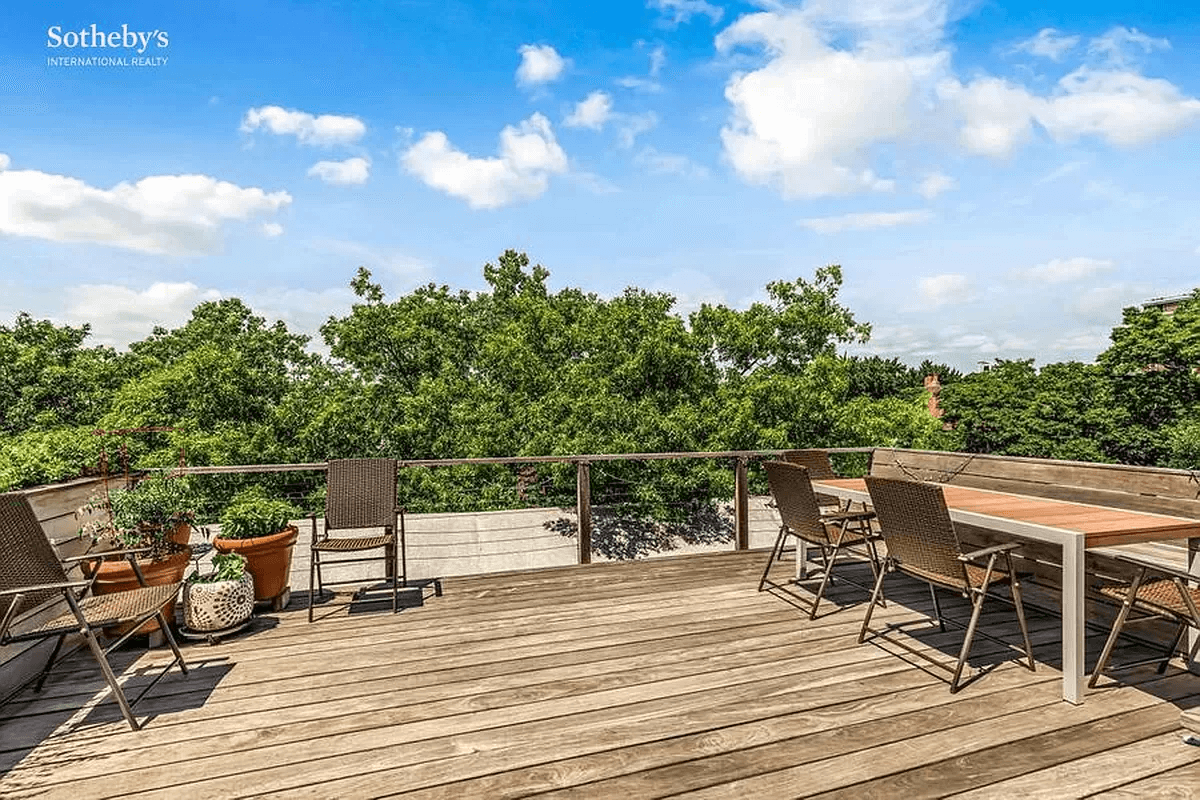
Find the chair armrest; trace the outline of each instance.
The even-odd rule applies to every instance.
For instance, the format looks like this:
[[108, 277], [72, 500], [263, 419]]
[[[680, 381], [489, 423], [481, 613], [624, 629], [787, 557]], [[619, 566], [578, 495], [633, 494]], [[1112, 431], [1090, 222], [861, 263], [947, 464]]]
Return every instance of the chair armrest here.
[[825, 514], [820, 514], [821, 522], [855, 521], [873, 519], [876, 515], [873, 510], [864, 510], [860, 511], [842, 511]]
[[1145, 568], [1148, 572], [1157, 573], [1169, 577], [1176, 577], [1188, 581], [1200, 581], [1200, 576], [1194, 575], [1186, 571], [1173, 568], [1122, 554], [1106, 554], [1113, 559], [1139, 568]]
[[90, 581], [71, 581], [46, 584], [25, 586], [17, 588], [4, 590], [0, 591], [0, 596], [5, 596], [57, 589], [63, 589], [82, 588], [90, 585]]
[[977, 559], [997, 553], [1011, 551], [1019, 548], [1022, 544], [1015, 542], [1010, 542], [991, 546], [967, 553], [959, 555], [958, 559], [965, 562]]
[[117, 550], [104, 551], [65, 558], [59, 561], [64, 565], [74, 564], [83, 561], [102, 559], [109, 556], [120, 556], [135, 555], [150, 552], [151, 548], [147, 547], [141, 548], [133, 548]]

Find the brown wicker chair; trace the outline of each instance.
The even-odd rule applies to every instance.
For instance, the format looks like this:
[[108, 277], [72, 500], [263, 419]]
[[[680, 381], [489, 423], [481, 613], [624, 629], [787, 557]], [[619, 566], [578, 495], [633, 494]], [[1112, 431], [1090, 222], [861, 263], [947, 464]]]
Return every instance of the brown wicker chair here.
[[[780, 515], [781, 525], [758, 586], [758, 592], [768, 585], [779, 588], [779, 584], [769, 581], [770, 567], [782, 556], [788, 537], [793, 536], [820, 549], [823, 565], [821, 580], [810, 609], [810, 618], [815, 618], [819, 604], [830, 581], [839, 555], [848, 552], [855, 552], [867, 558], [873, 572], [877, 574], [879, 561], [875, 546], [879, 536], [871, 529], [870, 521], [875, 515], [870, 511], [822, 511], [810, 479], [810, 473], [806, 467], [783, 461], [769, 461], [764, 464], [775, 506]], [[839, 575], [839, 579], [870, 592], [871, 587]]]
[[[185, 676], [188, 668], [172, 634], [163, 610], [178, 594], [181, 583], [147, 587], [135, 557], [146, 549], [115, 551], [92, 554], [61, 561], [57, 558], [26, 497], [20, 493], [0, 494], [0, 614], [0, 645], [55, 638], [56, 642], [34, 687], [39, 693], [68, 634], [82, 634], [128, 724], [136, 732], [141, 726], [133, 714], [133, 707], [177, 663]], [[155, 617], [175, 657], [130, 703], [107, 659], [108, 654], [136, 633], [139, 627]], [[111, 594], [88, 596], [98, 571], [93, 570], [91, 580], [69, 580], [63, 564], [102, 559], [116, 554], [130, 558], [141, 588]], [[18, 615], [55, 599], [63, 599], [67, 605], [66, 610], [28, 630], [15, 632], [11, 628]], [[96, 630], [127, 623], [130, 631], [105, 648], [100, 645]]]
[[[818, 449], [795, 449], [783, 451], [778, 460], [804, 467], [807, 471], [810, 480], [834, 479], [839, 477], [834, 470], [827, 451]], [[826, 494], [817, 493], [816, 498], [820, 507], [836, 507], [840, 510], [848, 510], [849, 502], [843, 503], [838, 497]]]
[[[1024, 653], [1031, 671], [1035, 669], [1017, 573], [1013, 569], [1011, 554], [1019, 545], [1015, 543], [1002, 544], [964, 553], [948, 511], [941, 486], [934, 484], [869, 476], [865, 479], [880, 526], [887, 553], [877, 578], [872, 600], [881, 592], [884, 576], [893, 569], [929, 583], [937, 623], [944, 632], [946, 622], [965, 628], [965, 636], [950, 684], [952, 694], [966, 684], [959, 682], [976, 633], [1006, 646], [1011, 645], [977, 630], [981, 609], [991, 587], [1008, 583], [1024, 643]], [[939, 586], [960, 593], [972, 602], [972, 616], [966, 626], [942, 616], [937, 594]], [[866, 639], [874, 606], [873, 601], [868, 607], [858, 638], [860, 643]], [[1005, 570], [998, 569], [996, 563], [1000, 556], [1004, 557]], [[970, 563], [987, 557], [986, 566]], [[924, 653], [908, 647], [913, 653], [929, 658]]]
[[[363, 582], [362, 580], [322, 581], [321, 565], [356, 563], [380, 560], [380, 557], [326, 558], [325, 553], [357, 553], [382, 548], [386, 577], [391, 586], [393, 613], [399, 609], [399, 588], [407, 585], [404, 527], [404, 509], [397, 503], [397, 473], [394, 459], [337, 459], [328, 463], [326, 497], [323, 533], [318, 537], [316, 515], [311, 516], [312, 530], [308, 620], [312, 621], [315, 595], [323, 592], [325, 586]], [[329, 537], [330, 530], [360, 529], [364, 528], [382, 528], [381, 534], [371, 536], [343, 537]], [[436, 595], [442, 595], [440, 581], [434, 580]]]
[[[1122, 603], [1088, 686], [1093, 688], [1105, 670], [1118, 671], [1158, 662], [1158, 673], [1163, 673], [1190, 625], [1200, 631], [1200, 588], [1188, 584], [1197, 579], [1189, 573], [1119, 554], [1111, 557], [1135, 568], [1133, 579], [1127, 582], [1105, 580], [1096, 588], [1101, 597]], [[1177, 624], [1177, 631], [1163, 656], [1109, 667], [1108, 663], [1117, 640], [1125, 625], [1153, 619], [1164, 619]], [[1183, 656], [1190, 662], [1194, 656], [1185, 646]], [[1137, 610], [1139, 615], [1130, 620], [1130, 612]]]

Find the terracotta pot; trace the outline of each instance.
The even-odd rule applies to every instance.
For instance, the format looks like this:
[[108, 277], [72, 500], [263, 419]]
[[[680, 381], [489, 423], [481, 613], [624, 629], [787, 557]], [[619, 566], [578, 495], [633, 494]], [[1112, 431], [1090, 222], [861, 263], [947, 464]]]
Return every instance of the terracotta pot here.
[[256, 601], [275, 599], [288, 587], [293, 546], [298, 537], [298, 529], [294, 526], [289, 526], [282, 531], [268, 536], [242, 539], [213, 538], [214, 549], [222, 553], [237, 552], [247, 558], [247, 571], [253, 576]]
[[[191, 557], [191, 549], [187, 549], [154, 559], [138, 559], [138, 566], [148, 585], [155, 586], [181, 582]], [[93, 593], [101, 595], [141, 588], [132, 566], [126, 558], [121, 559], [101, 562], [98, 567], [98, 576], [93, 586]], [[138, 629], [138, 634], [149, 634], [160, 629], [157, 620], [151, 619]], [[163, 610], [169, 622], [174, 620], [175, 600]], [[105, 631], [112, 634], [120, 635], [129, 630], [128, 626], [117, 626]]]

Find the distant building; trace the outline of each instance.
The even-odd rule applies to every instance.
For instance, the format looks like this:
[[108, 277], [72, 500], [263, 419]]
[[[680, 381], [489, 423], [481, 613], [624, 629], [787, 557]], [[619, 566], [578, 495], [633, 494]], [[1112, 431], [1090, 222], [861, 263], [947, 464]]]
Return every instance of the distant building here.
[[1158, 308], [1165, 314], [1171, 314], [1176, 310], [1181, 302], [1192, 298], [1192, 293], [1187, 293], [1178, 295], [1166, 296], [1152, 299], [1142, 303], [1142, 309], [1147, 310], [1154, 308]]

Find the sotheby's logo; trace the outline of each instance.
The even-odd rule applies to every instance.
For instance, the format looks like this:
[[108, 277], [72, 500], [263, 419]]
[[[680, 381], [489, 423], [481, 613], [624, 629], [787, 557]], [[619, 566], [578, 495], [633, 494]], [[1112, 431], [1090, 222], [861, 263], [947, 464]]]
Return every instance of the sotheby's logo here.
[[132, 67], [163, 66], [168, 62], [168, 56], [160, 53], [170, 45], [169, 33], [164, 30], [145, 31], [132, 29], [124, 22], [119, 29], [105, 29], [93, 23], [89, 26], [78, 29], [66, 29], [60, 25], [51, 25], [46, 32], [46, 49], [51, 50], [63, 50], [72, 51], [73, 55], [55, 55], [47, 57], [47, 66], [76, 67]]

